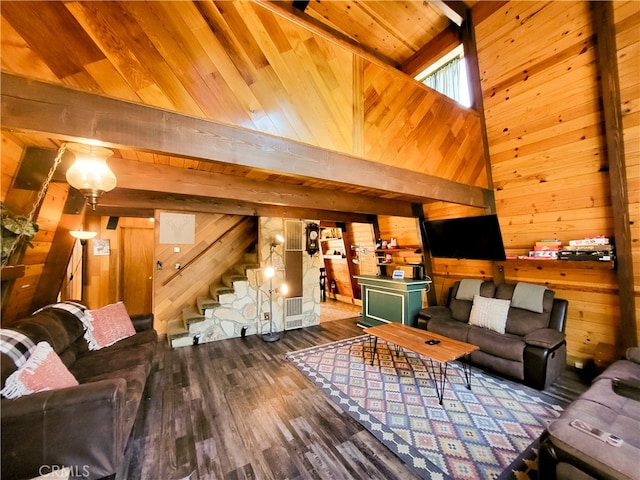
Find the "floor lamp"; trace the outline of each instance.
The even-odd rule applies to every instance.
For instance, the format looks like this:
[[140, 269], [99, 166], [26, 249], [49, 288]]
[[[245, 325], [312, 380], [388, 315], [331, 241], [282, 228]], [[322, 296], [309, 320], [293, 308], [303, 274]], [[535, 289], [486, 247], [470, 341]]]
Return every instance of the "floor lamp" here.
[[279, 233], [271, 243], [270, 247], [268, 265], [264, 271], [264, 276], [269, 279], [269, 332], [262, 336], [263, 340], [267, 342], [273, 342], [282, 338], [283, 332], [273, 332], [273, 293], [281, 293], [285, 296], [288, 291], [287, 283], [282, 283], [279, 288], [273, 289], [273, 278], [275, 275], [275, 270], [272, 263], [273, 252], [276, 247], [284, 242], [284, 238]]

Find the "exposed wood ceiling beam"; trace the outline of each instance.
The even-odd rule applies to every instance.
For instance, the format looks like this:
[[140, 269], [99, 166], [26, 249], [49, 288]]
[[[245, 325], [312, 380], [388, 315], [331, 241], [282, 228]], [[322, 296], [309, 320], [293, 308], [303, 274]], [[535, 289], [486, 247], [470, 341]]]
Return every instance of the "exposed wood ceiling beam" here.
[[241, 128], [85, 92], [2, 73], [1, 112], [3, 129], [46, 133], [66, 140], [77, 141], [92, 139], [119, 148], [131, 148], [177, 156], [239, 165], [287, 175], [293, 175], [408, 196], [424, 202], [437, 200], [484, 208], [487, 189], [459, 183], [437, 177], [369, 161], [353, 156]]
[[463, 2], [449, 2], [441, 0], [427, 0], [427, 3], [431, 4], [446, 16], [448, 19], [459, 27], [461, 26], [464, 20], [464, 10], [466, 10], [466, 7]]
[[347, 222], [370, 223], [371, 216], [349, 212], [340, 212], [316, 209], [287, 206], [254, 204], [247, 202], [221, 198], [215, 198], [189, 195], [171, 194], [117, 188], [101, 197], [97, 209], [89, 215], [152, 217], [155, 209], [191, 212], [216, 213], [237, 215], [311, 219]]
[[292, 2], [292, 6], [302, 12], [304, 12], [307, 7], [309, 3], [309, 0], [295, 0]]
[[381, 200], [376, 197], [277, 182], [256, 180], [244, 177], [234, 176], [116, 158], [111, 158], [108, 163], [118, 180], [118, 187], [121, 188], [214, 198], [222, 198], [257, 205], [271, 205], [333, 211], [346, 211], [363, 214], [412, 216], [411, 203], [390, 199]]
[[336, 30], [293, 7], [283, 2], [279, 2], [264, 0], [253, 0], [258, 4], [275, 14], [324, 38], [376, 64], [396, 69], [399, 65], [392, 59], [387, 57], [379, 52], [359, 43], [346, 35]]
[[401, 65], [400, 69], [409, 76], [414, 77], [445, 54], [450, 51], [461, 43], [458, 28], [452, 25], [444, 30], [421, 48]]

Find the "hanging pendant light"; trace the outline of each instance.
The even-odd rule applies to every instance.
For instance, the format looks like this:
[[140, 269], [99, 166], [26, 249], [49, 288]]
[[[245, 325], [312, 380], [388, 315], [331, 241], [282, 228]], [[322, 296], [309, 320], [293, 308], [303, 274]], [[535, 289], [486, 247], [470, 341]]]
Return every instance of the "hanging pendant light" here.
[[68, 144], [67, 148], [75, 157], [75, 161], [67, 171], [66, 176], [68, 183], [73, 187], [80, 191], [87, 199], [93, 210], [95, 210], [98, 199], [102, 194], [111, 190], [116, 186], [117, 180], [114, 174], [109, 168], [106, 161], [114, 152], [106, 148], [97, 146], [81, 144]]

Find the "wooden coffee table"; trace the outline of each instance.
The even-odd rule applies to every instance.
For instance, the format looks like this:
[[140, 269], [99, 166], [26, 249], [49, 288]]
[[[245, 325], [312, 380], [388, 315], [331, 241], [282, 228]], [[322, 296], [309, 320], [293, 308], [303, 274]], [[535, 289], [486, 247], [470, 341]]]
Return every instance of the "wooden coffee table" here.
[[[396, 357], [398, 356], [402, 348], [415, 352], [427, 358], [430, 362], [439, 403], [442, 404], [447, 372], [448, 363], [466, 356], [480, 347], [456, 340], [424, 330], [397, 323], [390, 323], [382, 325], [363, 329], [374, 341], [371, 356], [371, 365], [373, 365], [377, 347], [377, 342], [379, 338], [395, 346]], [[470, 368], [468, 362], [464, 357], [462, 364], [467, 388], [471, 390], [470, 379]], [[433, 361], [437, 362], [439, 367], [437, 375]], [[428, 342], [437, 342], [432, 345]]]

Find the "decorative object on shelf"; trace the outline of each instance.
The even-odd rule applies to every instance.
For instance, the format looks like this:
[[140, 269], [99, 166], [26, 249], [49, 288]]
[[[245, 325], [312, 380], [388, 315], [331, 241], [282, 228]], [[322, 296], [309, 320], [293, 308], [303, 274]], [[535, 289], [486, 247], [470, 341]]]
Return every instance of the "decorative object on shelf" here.
[[268, 292], [269, 296], [269, 332], [262, 335], [263, 340], [267, 342], [273, 342], [282, 338], [283, 332], [275, 332], [273, 329], [273, 293], [285, 295], [288, 293], [288, 287], [286, 283], [282, 283], [278, 288], [273, 289], [273, 278], [275, 275], [275, 269], [273, 266], [273, 253], [276, 247], [284, 243], [284, 237], [278, 233], [270, 244], [270, 248], [267, 267], [264, 270], [264, 277], [269, 279], [269, 288]]
[[318, 224], [312, 223], [307, 225], [306, 232], [307, 241], [306, 242], [306, 250], [308, 254], [312, 256], [316, 254], [319, 249], [319, 236], [320, 228]]
[[115, 175], [109, 168], [106, 161], [113, 153], [111, 150], [100, 146], [80, 144], [68, 144], [67, 148], [75, 157], [75, 161], [67, 171], [66, 176], [68, 183], [79, 191], [84, 195], [94, 211], [96, 208], [98, 199], [102, 194], [115, 188], [117, 181]]

